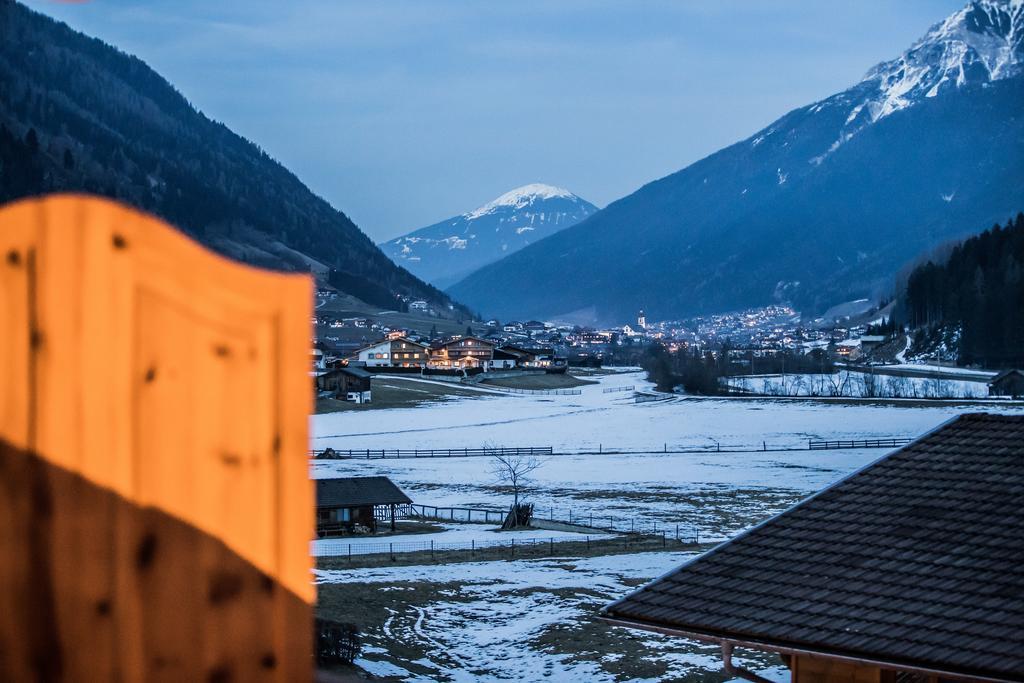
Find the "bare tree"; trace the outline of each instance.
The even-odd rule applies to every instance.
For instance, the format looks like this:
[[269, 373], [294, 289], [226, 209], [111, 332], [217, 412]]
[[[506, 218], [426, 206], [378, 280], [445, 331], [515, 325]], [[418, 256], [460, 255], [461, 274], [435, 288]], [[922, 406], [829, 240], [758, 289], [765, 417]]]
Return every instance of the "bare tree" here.
[[512, 510], [518, 525], [518, 517], [520, 493], [531, 480], [530, 474], [542, 466], [544, 461], [532, 456], [514, 455], [495, 455], [492, 461], [491, 472], [497, 482], [512, 489], [513, 497]]

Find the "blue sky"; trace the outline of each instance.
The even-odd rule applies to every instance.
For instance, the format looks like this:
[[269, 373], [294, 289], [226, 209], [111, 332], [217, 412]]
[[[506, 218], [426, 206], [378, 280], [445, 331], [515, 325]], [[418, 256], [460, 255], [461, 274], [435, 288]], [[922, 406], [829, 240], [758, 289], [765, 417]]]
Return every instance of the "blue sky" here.
[[897, 55], [935, 23], [964, 4], [964, 0], [688, 0], [639, 2], [588, 0], [518, 0], [514, 2], [403, 0], [330, 1], [326, 0], [96, 0], [72, 3], [31, 0], [27, 4], [143, 59], [175, 85], [197, 107], [263, 147], [378, 241], [471, 209], [518, 185], [540, 182], [563, 186], [602, 206], [756, 131], [790, 109], [821, 99], [858, 81], [871, 65]]

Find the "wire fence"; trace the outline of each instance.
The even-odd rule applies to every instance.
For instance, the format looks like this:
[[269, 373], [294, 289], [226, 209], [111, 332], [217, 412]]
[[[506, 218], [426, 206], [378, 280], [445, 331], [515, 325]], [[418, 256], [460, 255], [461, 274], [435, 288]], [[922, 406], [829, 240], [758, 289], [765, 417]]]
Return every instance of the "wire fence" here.
[[602, 390], [603, 394], [622, 392], [635, 391], [635, 385], [626, 385], [628, 386], [612, 387], [606, 388]]
[[[700, 531], [691, 525], [677, 523], [634, 515], [624, 516], [609, 515], [606, 511], [596, 511], [574, 507], [534, 506], [532, 520], [538, 523], [545, 522], [619, 534], [664, 535], [677, 539], [698, 541]], [[508, 514], [507, 510], [459, 507], [444, 507], [414, 503], [408, 506], [409, 517], [441, 521], [473, 523], [502, 523]]]
[[579, 389], [533, 389], [506, 387], [482, 382], [481, 386], [491, 389], [507, 393], [537, 395], [581, 395], [582, 391]]
[[601, 443], [577, 448], [563, 448], [556, 452], [553, 446], [426, 449], [336, 449], [312, 450], [308, 452], [312, 459], [388, 459], [433, 458], [546, 456], [677, 454], [776, 452], [787, 452], [809, 450], [832, 450], [894, 448], [906, 445], [913, 440], [906, 437], [881, 437], [868, 439], [826, 440], [815, 440], [809, 439], [805, 442], [769, 443], [765, 439], [759, 444], [723, 444], [714, 440], [703, 443], [683, 444], [663, 443], [660, 448], [655, 445], [644, 447], [618, 447]]
[[672, 398], [675, 396], [668, 394], [662, 395], [643, 393], [637, 393], [634, 398], [634, 403], [642, 403], [667, 400]]
[[547, 456], [554, 455], [553, 446], [545, 447], [501, 447], [430, 449], [337, 449], [329, 448], [321, 451], [311, 450], [309, 455], [315, 459], [335, 459], [350, 458], [377, 459], [396, 458], [483, 457]]
[[441, 521], [452, 521], [472, 523], [502, 523], [509, 512], [499, 510], [475, 508], [451, 507], [443, 507], [420, 504], [410, 504], [410, 516]]
[[569, 556], [596, 553], [665, 549], [699, 544], [695, 536], [672, 536], [666, 528], [661, 534], [595, 534], [572, 536], [524, 536], [525, 532], [517, 532], [518, 538], [507, 538], [491, 540], [472, 540], [463, 542], [409, 541], [354, 542], [341, 539], [321, 540], [312, 544], [311, 553], [318, 558], [339, 558], [348, 562], [386, 561], [393, 562], [400, 560], [415, 562], [425, 560], [455, 561], [467, 559], [508, 559], [550, 556]]
[[808, 450], [832, 450], [847, 449], [897, 447], [906, 445], [910, 443], [912, 439], [906, 438], [886, 438], [882, 439], [852, 440], [818, 441], [808, 441]]

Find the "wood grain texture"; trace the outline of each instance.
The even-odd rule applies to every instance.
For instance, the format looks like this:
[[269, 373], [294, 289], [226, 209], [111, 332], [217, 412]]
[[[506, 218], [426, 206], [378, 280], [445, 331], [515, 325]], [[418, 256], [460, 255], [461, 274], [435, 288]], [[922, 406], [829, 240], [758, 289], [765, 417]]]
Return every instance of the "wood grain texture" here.
[[313, 491], [307, 469], [307, 419], [312, 403], [307, 377], [311, 283], [308, 277], [261, 272], [212, 254], [160, 221], [104, 200], [75, 195], [20, 202], [0, 211], [0, 438], [4, 444], [0, 493], [0, 680], [295, 680], [311, 678], [311, 606], [314, 599], [308, 543], [313, 533]]

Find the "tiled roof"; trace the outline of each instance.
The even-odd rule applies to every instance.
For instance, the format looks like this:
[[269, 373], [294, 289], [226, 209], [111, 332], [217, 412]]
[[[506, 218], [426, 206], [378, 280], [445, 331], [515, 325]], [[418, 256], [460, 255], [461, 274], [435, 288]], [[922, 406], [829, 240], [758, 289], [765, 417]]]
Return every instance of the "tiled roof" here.
[[1016, 369], [1008, 369], [1001, 372], [995, 376], [989, 381], [989, 385], [997, 383], [1013, 375], [1024, 375], [1024, 370]]
[[1024, 680], [1024, 416], [974, 414], [962, 416], [609, 606], [604, 616], [620, 622], [726, 640], [871, 660], [891, 665], [1005, 680]]
[[365, 366], [357, 366], [350, 363], [349, 365], [337, 368], [337, 371], [350, 376], [362, 379], [369, 379], [373, 377], [374, 374], [365, 369]]
[[353, 477], [326, 479], [316, 479], [316, 489], [317, 507], [353, 507], [371, 505], [404, 504], [413, 502], [388, 477], [378, 476], [376, 477]]

